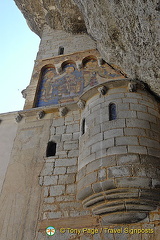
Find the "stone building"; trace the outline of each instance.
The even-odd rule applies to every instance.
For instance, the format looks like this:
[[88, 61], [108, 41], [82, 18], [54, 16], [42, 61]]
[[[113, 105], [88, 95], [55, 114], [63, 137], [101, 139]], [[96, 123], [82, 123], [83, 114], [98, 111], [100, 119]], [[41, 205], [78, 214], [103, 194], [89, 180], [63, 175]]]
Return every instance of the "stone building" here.
[[[24, 109], [18, 112], [0, 114], [1, 147], [0, 152], [1, 169], [0, 176], [1, 191], [0, 204], [0, 239], [13, 240], [31, 239], [42, 240], [52, 239], [65, 240], [73, 239], [78, 240], [158, 240], [160, 232], [159, 227], [160, 212], [158, 207], [160, 199], [160, 117], [159, 98], [149, 87], [146, 83], [135, 78], [131, 78], [119, 65], [107, 63], [98, 50], [95, 41], [84, 31], [73, 33], [60, 29], [54, 29], [48, 24], [44, 24], [41, 30], [41, 41], [29, 86], [23, 91], [23, 95], [26, 99]], [[49, 236], [52, 232], [48, 229], [48, 236], [45, 229], [50, 226], [54, 227], [56, 231], [53, 236]]]

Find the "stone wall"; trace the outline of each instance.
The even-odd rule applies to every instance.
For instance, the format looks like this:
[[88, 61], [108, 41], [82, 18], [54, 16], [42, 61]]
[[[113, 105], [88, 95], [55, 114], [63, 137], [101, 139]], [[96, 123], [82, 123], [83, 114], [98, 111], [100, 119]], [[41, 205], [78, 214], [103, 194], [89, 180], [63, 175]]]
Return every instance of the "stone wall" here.
[[4, 114], [0, 114], [0, 131], [1, 135], [0, 140], [0, 178], [0, 193], [1, 191], [5, 177], [5, 176], [9, 162], [10, 162], [10, 157], [12, 150], [14, 140], [16, 136], [17, 126], [17, 124], [14, 119], [17, 113], [16, 112], [14, 113]]
[[59, 47], [62, 46], [64, 47], [64, 54], [69, 54], [75, 52], [84, 51], [90, 49], [95, 49], [96, 45], [94, 41], [86, 34], [76, 34], [68, 33], [62, 30], [54, 30], [48, 26], [46, 25], [44, 28], [43, 33], [40, 44], [39, 49], [39, 51], [37, 55], [37, 60], [42, 59], [44, 60], [45, 59], [54, 57], [58, 55]]

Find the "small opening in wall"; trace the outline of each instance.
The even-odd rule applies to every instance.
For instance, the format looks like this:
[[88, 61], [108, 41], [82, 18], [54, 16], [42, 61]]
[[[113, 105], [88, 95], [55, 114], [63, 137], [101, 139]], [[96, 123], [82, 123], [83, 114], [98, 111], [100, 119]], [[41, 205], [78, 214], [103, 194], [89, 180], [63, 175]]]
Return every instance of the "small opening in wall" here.
[[110, 103], [109, 106], [109, 121], [115, 120], [117, 117], [116, 108], [116, 104], [112, 103]]
[[85, 132], [86, 130], [86, 123], [84, 118], [82, 121], [82, 128], [81, 132], [82, 130], [82, 136]]
[[55, 156], [56, 152], [56, 143], [52, 141], [48, 142], [46, 153], [46, 157]]
[[58, 55], [63, 55], [64, 53], [64, 47], [62, 46], [60, 46], [58, 51]]

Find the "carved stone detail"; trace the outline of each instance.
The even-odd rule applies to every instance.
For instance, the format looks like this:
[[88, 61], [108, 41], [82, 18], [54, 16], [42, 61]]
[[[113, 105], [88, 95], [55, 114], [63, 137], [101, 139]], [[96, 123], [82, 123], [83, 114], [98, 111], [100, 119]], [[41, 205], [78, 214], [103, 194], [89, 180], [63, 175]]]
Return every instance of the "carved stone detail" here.
[[102, 86], [98, 88], [98, 92], [99, 91], [101, 95], [105, 95], [107, 92], [107, 88], [104, 86]]
[[16, 118], [15, 116], [15, 121], [18, 123], [22, 120], [23, 116], [21, 114], [17, 114]]
[[59, 108], [59, 114], [61, 117], [66, 115], [68, 113], [68, 109], [66, 107], [63, 107]]
[[24, 88], [21, 92], [23, 98], [26, 99], [27, 95], [27, 87], [25, 90]]
[[37, 115], [38, 115], [38, 119], [42, 119], [45, 115], [45, 113], [42, 109], [42, 111], [39, 111]]
[[77, 103], [77, 104], [80, 109], [84, 109], [85, 108], [85, 104], [86, 104], [84, 100], [79, 100]]
[[136, 92], [137, 88], [137, 84], [135, 83], [131, 83], [131, 81], [128, 85], [128, 88], [129, 92]]
[[102, 65], [104, 61], [102, 58], [98, 58], [98, 65], [101, 66], [102, 66]]

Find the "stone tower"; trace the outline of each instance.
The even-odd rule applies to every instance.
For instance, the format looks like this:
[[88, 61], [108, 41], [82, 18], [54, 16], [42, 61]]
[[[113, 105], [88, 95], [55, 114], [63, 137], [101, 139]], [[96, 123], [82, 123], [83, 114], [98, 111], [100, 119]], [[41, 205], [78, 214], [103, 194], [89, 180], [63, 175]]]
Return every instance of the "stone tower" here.
[[[0, 115], [1, 122], [0, 124], [2, 149], [0, 151], [2, 169], [1, 178], [1, 187], [2, 185], [0, 204], [1, 221], [0, 228], [0, 239], [15, 240], [37, 239], [35, 240], [50, 239], [66, 240], [73, 239], [86, 240], [109, 239], [146, 240], [151, 239], [158, 240], [159, 234], [159, 212], [160, 180], [159, 176], [160, 146], [160, 125], [159, 100], [146, 84], [136, 79], [129, 78], [120, 67], [106, 63], [96, 48], [95, 42], [86, 34], [76, 34], [68, 33], [63, 30], [54, 30], [45, 24], [30, 84], [22, 93], [26, 99], [24, 110]], [[51, 225], [57, 230], [53, 237], [47, 235], [45, 229]]]

